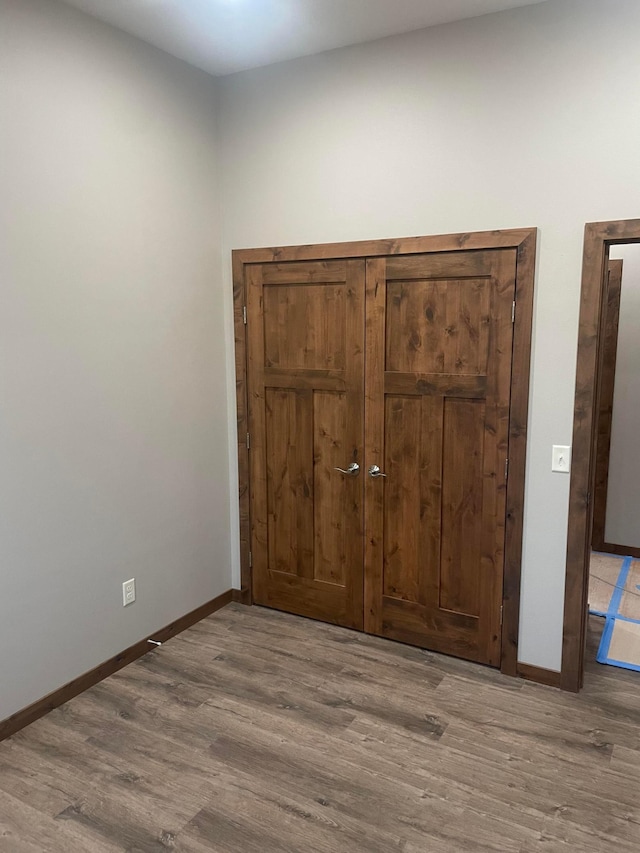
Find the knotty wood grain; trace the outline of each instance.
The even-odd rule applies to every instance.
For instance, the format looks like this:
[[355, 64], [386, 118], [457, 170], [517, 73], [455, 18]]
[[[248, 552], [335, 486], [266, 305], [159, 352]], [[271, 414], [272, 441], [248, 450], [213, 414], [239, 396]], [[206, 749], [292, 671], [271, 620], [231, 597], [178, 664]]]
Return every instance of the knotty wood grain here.
[[352, 627], [362, 627], [362, 477], [348, 477], [337, 470], [357, 461], [362, 466], [363, 439], [364, 262], [360, 260], [254, 264], [247, 268], [248, 302], [248, 372], [250, 431], [253, 441], [250, 453], [253, 576], [255, 602]]
[[528, 410], [533, 303], [537, 233], [536, 229], [529, 229], [516, 246], [516, 278], [515, 297], [516, 301], [513, 337], [509, 426], [509, 477], [507, 482], [503, 601], [502, 647], [501, 668], [506, 674], [515, 675], [517, 666], [521, 576]]
[[[376, 633], [499, 666], [500, 662], [500, 610], [502, 602], [505, 525], [505, 463], [508, 455], [512, 336], [512, 306], [516, 285], [516, 250], [467, 253], [428, 254], [369, 261], [367, 289], [367, 435], [364, 442], [368, 463], [381, 464], [387, 478], [365, 484], [365, 509], [369, 517], [366, 540], [370, 559], [364, 578], [379, 598]], [[438, 406], [425, 409], [427, 397], [441, 398], [440, 447], [434, 447], [433, 415]], [[392, 267], [396, 280], [389, 280], [387, 267]], [[379, 457], [370, 451], [371, 444], [380, 450]], [[382, 516], [382, 535], [375, 525]]]
[[441, 547], [438, 607], [480, 617], [480, 561], [484, 544], [482, 534], [486, 511], [483, 501], [483, 438], [485, 422], [485, 406], [483, 401], [457, 400], [445, 400], [443, 427], [442, 492]]
[[250, 513], [249, 463], [247, 441], [248, 427], [247, 372], [247, 353], [246, 326], [244, 322], [244, 314], [247, 301], [246, 297], [245, 266], [234, 253], [232, 260], [235, 361], [237, 441], [238, 445], [238, 487], [241, 583], [240, 593], [244, 602], [250, 605], [252, 598], [250, 561], [249, 557], [251, 532]]
[[[309, 278], [309, 283], [340, 281], [339, 259], [387, 258], [390, 280], [402, 281], [414, 253], [454, 252], [459, 260], [457, 275], [462, 279], [487, 273], [477, 267], [476, 250], [494, 248], [514, 249], [517, 254], [516, 284], [517, 308], [514, 334], [509, 431], [510, 474], [507, 492], [507, 500], [503, 595], [504, 609], [501, 668], [506, 672], [516, 675], [523, 517], [531, 326], [532, 320], [536, 230], [530, 228], [387, 240], [242, 250], [234, 250], [234, 301], [236, 321], [236, 344], [237, 362], [240, 367], [247, 364], [244, 328], [239, 328], [245, 291], [254, 264], [268, 263], [279, 283], [299, 277], [299, 262], [307, 260], [322, 261], [316, 272]], [[252, 578], [242, 531], [248, 528], [247, 512], [249, 483], [242, 437], [247, 426], [246, 409], [239, 395], [238, 406], [240, 494], [242, 579]], [[302, 375], [299, 369], [295, 387], [315, 387], [313, 377]], [[267, 375], [272, 368], [265, 368], [265, 385], [279, 386], [280, 377]], [[465, 389], [468, 396], [482, 397], [485, 386]], [[332, 388], [327, 370], [317, 386], [327, 390]], [[414, 374], [414, 383], [431, 382], [430, 377]], [[243, 589], [243, 601], [250, 602], [249, 590]], [[465, 354], [456, 351], [455, 358], [463, 362]], [[246, 384], [239, 380], [238, 385], [240, 396]], [[368, 599], [367, 608], [371, 612], [373, 604]], [[401, 382], [411, 383], [409, 374]], [[418, 390], [429, 392], [424, 384]], [[452, 260], [446, 261], [450, 272]], [[431, 344], [429, 336], [424, 347]]]
[[314, 520], [311, 526], [314, 536], [314, 557], [315, 577], [319, 580], [346, 586], [345, 571], [349, 564], [348, 552], [348, 537], [354, 533], [358, 535], [361, 523], [359, 518], [354, 519], [347, 502], [345, 484], [341, 478], [336, 477], [336, 467], [342, 467], [349, 456], [349, 448], [345, 446], [347, 408], [345, 394], [316, 391], [314, 395], [313, 424], [314, 458]]
[[536, 232], [536, 228], [521, 228], [402, 238], [278, 247], [271, 247], [234, 250], [233, 254], [239, 264], [317, 260], [323, 259], [330, 260], [341, 258], [370, 258], [394, 255], [407, 255], [429, 252], [452, 252], [461, 250], [465, 251], [490, 248], [514, 248], [527, 243]]
[[385, 411], [385, 448], [383, 468], [387, 475], [383, 483], [373, 484], [377, 488], [384, 488], [385, 509], [383, 534], [384, 548], [383, 596], [414, 602], [421, 601], [420, 591], [421, 576], [428, 567], [428, 557], [422, 545], [425, 535], [419, 504], [414, 499], [415, 484], [421, 470], [422, 456], [422, 397], [386, 395], [384, 403]]
[[[366, 261], [365, 340], [365, 424], [364, 439], [368, 454], [367, 465], [377, 464], [382, 470], [385, 461], [384, 452], [385, 413], [384, 400], [385, 385], [384, 375], [385, 363], [384, 352], [386, 309], [386, 258], [371, 258]], [[373, 633], [382, 633], [382, 593], [384, 586], [383, 562], [384, 558], [384, 478], [372, 479], [366, 475], [364, 483], [365, 496], [364, 539], [364, 630]]]

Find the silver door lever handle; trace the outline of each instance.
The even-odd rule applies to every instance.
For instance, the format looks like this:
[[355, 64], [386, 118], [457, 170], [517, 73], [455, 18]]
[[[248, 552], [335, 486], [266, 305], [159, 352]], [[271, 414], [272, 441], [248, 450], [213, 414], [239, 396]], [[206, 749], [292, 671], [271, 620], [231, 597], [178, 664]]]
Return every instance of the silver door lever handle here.
[[335, 467], [335, 471], [336, 470], [346, 475], [352, 476], [356, 476], [359, 472], [360, 468], [359, 464], [355, 462], [349, 463], [348, 469], [344, 469], [339, 467]]
[[369, 476], [373, 478], [384, 477], [388, 476], [380, 470], [380, 469], [377, 465], [373, 465], [369, 467], [368, 472]]

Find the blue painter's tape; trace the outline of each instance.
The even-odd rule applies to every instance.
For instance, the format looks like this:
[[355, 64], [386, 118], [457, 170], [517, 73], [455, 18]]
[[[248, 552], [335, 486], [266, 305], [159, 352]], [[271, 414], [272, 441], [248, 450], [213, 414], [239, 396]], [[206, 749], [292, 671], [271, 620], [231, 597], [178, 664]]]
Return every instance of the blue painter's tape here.
[[640, 672], [640, 665], [633, 664], [626, 661], [618, 661], [612, 658], [608, 658], [604, 661], [600, 661], [610, 665], [629, 670], [636, 671]]
[[615, 619], [611, 616], [607, 616], [600, 644], [596, 658], [597, 662], [603, 664], [607, 664], [609, 659], [608, 658], [612, 632], [615, 624]]
[[[609, 554], [605, 552], [600, 552], [594, 551], [591, 553], [601, 556], [608, 557], [612, 559], [618, 559], [622, 561], [619, 576], [622, 572], [624, 565], [624, 561], [629, 558], [621, 557], [623, 556]], [[594, 615], [601, 617], [606, 617], [611, 610], [611, 599], [610, 599], [608, 612], [593, 609], [589, 609], [589, 614]]]
[[640, 665], [634, 664], [627, 661], [620, 661], [609, 657], [609, 652], [611, 640], [616, 622], [621, 621], [631, 621], [629, 620], [620, 620], [620, 618], [608, 617], [605, 626], [600, 645], [596, 659], [598, 663], [616, 666], [617, 667], [640, 672]]
[[615, 660], [609, 657], [610, 645], [616, 620], [638, 624], [638, 620], [630, 619], [619, 614], [619, 609], [633, 559], [632, 557], [626, 557], [623, 562], [610, 603], [606, 618], [605, 626], [596, 658], [597, 662], [635, 671], [640, 671], [640, 666], [628, 662]]
[[616, 587], [613, 592], [609, 606], [609, 613], [613, 616], [617, 616], [620, 609], [620, 605], [622, 601], [622, 594], [627, 583], [633, 557], [625, 557], [620, 568], [620, 573], [616, 582]]
[[640, 624], [640, 619], [634, 619], [630, 617], [625, 616], [621, 614], [616, 614], [614, 618], [618, 621], [627, 622], [633, 624]]

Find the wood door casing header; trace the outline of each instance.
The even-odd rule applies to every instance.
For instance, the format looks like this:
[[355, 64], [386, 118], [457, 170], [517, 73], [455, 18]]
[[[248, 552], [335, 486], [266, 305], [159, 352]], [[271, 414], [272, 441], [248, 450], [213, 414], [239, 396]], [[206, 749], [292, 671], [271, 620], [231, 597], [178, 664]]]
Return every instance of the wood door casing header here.
[[516, 307], [514, 327], [509, 438], [509, 473], [507, 497], [501, 669], [505, 674], [518, 675], [517, 649], [518, 645], [524, 494], [534, 276], [537, 228], [514, 229], [352, 242], [234, 250], [232, 254], [233, 270], [239, 486], [241, 578], [242, 600], [251, 604], [248, 415], [247, 380], [247, 347], [245, 317], [246, 295], [246, 269], [250, 264], [275, 263], [295, 266], [296, 261], [320, 260], [337, 261], [341, 259], [496, 249], [515, 249], [517, 258], [516, 275]]
[[[535, 253], [536, 228], [525, 228], [405, 238], [303, 245], [297, 246], [269, 247], [233, 250], [232, 258], [240, 264], [276, 262], [287, 262], [311, 260], [331, 260], [343, 258], [363, 258], [478, 249], [517, 248], [524, 247]], [[525, 245], [532, 240], [532, 248]]]

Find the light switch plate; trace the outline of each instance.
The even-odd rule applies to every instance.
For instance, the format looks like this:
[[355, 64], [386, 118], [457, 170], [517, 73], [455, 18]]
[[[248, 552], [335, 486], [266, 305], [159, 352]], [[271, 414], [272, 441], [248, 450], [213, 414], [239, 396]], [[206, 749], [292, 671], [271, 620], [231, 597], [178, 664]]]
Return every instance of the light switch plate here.
[[557, 472], [568, 473], [570, 470], [571, 454], [571, 446], [564, 446], [554, 445], [552, 449], [552, 471]]

